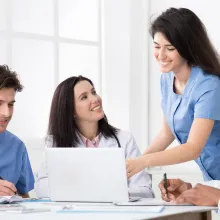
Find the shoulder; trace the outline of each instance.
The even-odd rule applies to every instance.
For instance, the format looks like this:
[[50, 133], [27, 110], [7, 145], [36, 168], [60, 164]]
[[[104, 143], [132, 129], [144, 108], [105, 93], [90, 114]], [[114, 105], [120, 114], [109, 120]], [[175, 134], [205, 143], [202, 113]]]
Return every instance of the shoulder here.
[[195, 70], [197, 72], [196, 85], [197, 89], [210, 90], [220, 89], [220, 77], [217, 76], [213, 74], [211, 74], [202, 70], [202, 69], [197, 67]]
[[5, 132], [5, 139], [6, 137], [5, 141], [12, 147], [20, 148], [25, 149], [25, 145], [24, 145], [23, 141], [19, 140], [21, 139], [19, 138], [15, 135], [7, 130]]
[[119, 139], [128, 140], [134, 137], [132, 135], [130, 132], [122, 130], [118, 130], [117, 135], [117, 136]]
[[130, 145], [132, 146], [136, 145], [135, 139], [134, 138], [132, 134], [130, 133], [132, 132], [122, 130], [118, 130], [117, 136], [120, 142], [121, 146], [126, 146]]

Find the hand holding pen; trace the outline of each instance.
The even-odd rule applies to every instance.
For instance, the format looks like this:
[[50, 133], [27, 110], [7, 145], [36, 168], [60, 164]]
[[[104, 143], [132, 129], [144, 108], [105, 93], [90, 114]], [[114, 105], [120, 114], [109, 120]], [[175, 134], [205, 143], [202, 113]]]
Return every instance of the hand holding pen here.
[[4, 180], [0, 175], [0, 196], [12, 196], [16, 194], [17, 192], [17, 190], [14, 184], [6, 180]]
[[161, 191], [161, 198], [166, 201], [168, 202], [173, 201], [178, 197], [185, 191], [193, 187], [192, 186], [190, 183], [187, 183], [179, 179], [167, 179], [167, 177], [165, 174], [164, 177], [162, 181], [160, 182], [159, 187]]

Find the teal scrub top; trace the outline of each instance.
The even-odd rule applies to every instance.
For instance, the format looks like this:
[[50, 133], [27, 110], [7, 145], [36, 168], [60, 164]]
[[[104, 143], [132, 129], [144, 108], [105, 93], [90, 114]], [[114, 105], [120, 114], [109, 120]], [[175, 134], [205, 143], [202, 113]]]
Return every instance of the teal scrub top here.
[[34, 178], [27, 151], [25, 146], [23, 142], [17, 137], [8, 131], [7, 130], [1, 133], [0, 134], [0, 175], [3, 179], [8, 181], [14, 184], [19, 194], [23, 194], [27, 193], [34, 188]]
[[199, 118], [210, 119], [215, 121], [214, 126], [209, 137], [209, 138], [200, 155], [195, 161], [199, 166], [203, 174], [204, 180], [220, 180], [220, 77], [207, 73], [197, 66], [193, 67], [185, 88], [181, 96], [173, 92], [174, 78], [174, 72], [164, 73], [161, 76], [161, 96], [162, 98], [161, 103], [164, 115], [169, 126], [169, 127], [177, 140], [180, 144], [186, 143], [188, 138], [191, 127], [194, 119]]

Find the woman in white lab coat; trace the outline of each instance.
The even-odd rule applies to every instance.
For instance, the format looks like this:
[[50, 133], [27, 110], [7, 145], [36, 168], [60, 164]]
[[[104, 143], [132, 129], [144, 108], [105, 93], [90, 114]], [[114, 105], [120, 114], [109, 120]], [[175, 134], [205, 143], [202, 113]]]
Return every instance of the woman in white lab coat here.
[[[47, 140], [47, 147], [106, 147], [110, 148], [121, 147], [125, 149], [125, 158], [134, 158], [140, 155], [139, 150], [132, 135], [128, 132], [122, 131], [110, 125], [107, 120], [102, 107], [102, 101], [100, 97], [96, 92], [91, 80], [82, 76], [70, 77], [59, 84], [54, 94], [51, 107]], [[141, 171], [128, 180], [129, 196], [150, 197], [155, 197], [151, 188], [151, 180], [149, 176], [145, 171]], [[45, 165], [42, 166], [37, 174], [35, 189], [38, 197], [49, 197], [48, 188], [48, 182], [47, 169]]]

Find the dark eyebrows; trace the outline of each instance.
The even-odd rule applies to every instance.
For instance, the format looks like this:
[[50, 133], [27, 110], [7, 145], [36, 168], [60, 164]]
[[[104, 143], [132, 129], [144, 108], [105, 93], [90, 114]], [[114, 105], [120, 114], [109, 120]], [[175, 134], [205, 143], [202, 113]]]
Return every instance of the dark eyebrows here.
[[[8, 103], [11, 104], [12, 104], [16, 102], [17, 101], [13, 100]], [[0, 102], [6, 102], [4, 100], [0, 100]]]
[[[164, 46], [174, 46], [171, 44], [167, 44]], [[154, 41], [154, 44], [159, 45], [158, 43]]]

